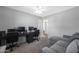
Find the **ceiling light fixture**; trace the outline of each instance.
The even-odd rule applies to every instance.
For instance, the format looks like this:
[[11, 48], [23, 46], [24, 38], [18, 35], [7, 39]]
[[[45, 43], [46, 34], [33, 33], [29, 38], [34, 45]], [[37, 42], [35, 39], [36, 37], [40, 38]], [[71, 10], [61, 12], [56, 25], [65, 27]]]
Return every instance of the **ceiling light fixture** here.
[[41, 14], [45, 11], [45, 7], [43, 6], [36, 6], [32, 9], [34, 9], [35, 13], [40, 14]]

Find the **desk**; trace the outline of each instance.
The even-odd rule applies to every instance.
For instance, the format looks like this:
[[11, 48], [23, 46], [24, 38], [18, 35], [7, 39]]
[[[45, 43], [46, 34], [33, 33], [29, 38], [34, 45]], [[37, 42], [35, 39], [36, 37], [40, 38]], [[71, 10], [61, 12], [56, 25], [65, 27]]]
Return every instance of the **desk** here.
[[19, 44], [27, 42], [26, 41], [26, 36], [19, 36], [18, 41]]
[[19, 34], [18, 43], [21, 44], [26, 42], [26, 36], [27, 32], [26, 31], [24, 32], [19, 32]]

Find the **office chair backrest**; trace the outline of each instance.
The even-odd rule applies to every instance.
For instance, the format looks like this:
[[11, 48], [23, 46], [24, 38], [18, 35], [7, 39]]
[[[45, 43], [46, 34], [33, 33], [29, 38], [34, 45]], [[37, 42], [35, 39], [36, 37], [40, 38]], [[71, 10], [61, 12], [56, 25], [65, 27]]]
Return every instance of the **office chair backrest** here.
[[16, 32], [16, 29], [8, 29], [7, 32]]
[[34, 41], [34, 37], [33, 39], [34, 35], [33, 37], [33, 32], [29, 32], [26, 36], [26, 41], [29, 43]]
[[35, 30], [37, 30], [37, 28], [32, 29]]
[[0, 31], [0, 37], [5, 36], [6, 35], [5, 31]]
[[6, 42], [9, 43], [17, 42], [18, 40], [18, 33], [16, 32], [8, 32], [7, 34], [7, 38]]
[[37, 36], [38, 37], [40, 33], [40, 31], [38, 30], [35, 31], [35, 36]]
[[25, 31], [25, 27], [18, 27], [17, 30], [18, 31], [20, 32]]
[[6, 34], [5, 31], [0, 31], [0, 46], [6, 45], [6, 37], [5, 39]]
[[34, 30], [34, 27], [30, 27], [28, 28], [29, 30], [30, 31]]

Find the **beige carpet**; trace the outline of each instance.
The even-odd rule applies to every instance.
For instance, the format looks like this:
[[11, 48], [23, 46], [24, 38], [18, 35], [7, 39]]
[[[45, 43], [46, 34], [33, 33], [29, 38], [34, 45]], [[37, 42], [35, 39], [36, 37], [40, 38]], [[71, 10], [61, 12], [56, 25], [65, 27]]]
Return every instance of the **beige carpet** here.
[[41, 53], [42, 51], [42, 49], [43, 47], [48, 45], [48, 39], [44, 37], [44, 38], [39, 39], [39, 41], [37, 41], [37, 40], [32, 43], [28, 44], [29, 43], [25, 43], [21, 45], [19, 47], [13, 48], [15, 49], [11, 52], [14, 53]]

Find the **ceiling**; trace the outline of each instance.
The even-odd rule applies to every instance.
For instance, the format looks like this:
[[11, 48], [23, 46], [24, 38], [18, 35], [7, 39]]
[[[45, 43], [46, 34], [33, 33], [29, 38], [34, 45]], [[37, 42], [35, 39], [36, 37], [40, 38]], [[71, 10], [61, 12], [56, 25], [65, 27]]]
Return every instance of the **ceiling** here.
[[42, 14], [38, 14], [34, 12], [36, 11], [33, 9], [37, 6], [6, 6], [6, 7], [14, 9], [20, 11], [27, 13], [28, 13], [38, 16], [43, 17], [57, 13], [70, 9], [74, 7], [75, 6], [41, 6], [45, 9], [44, 12]]

